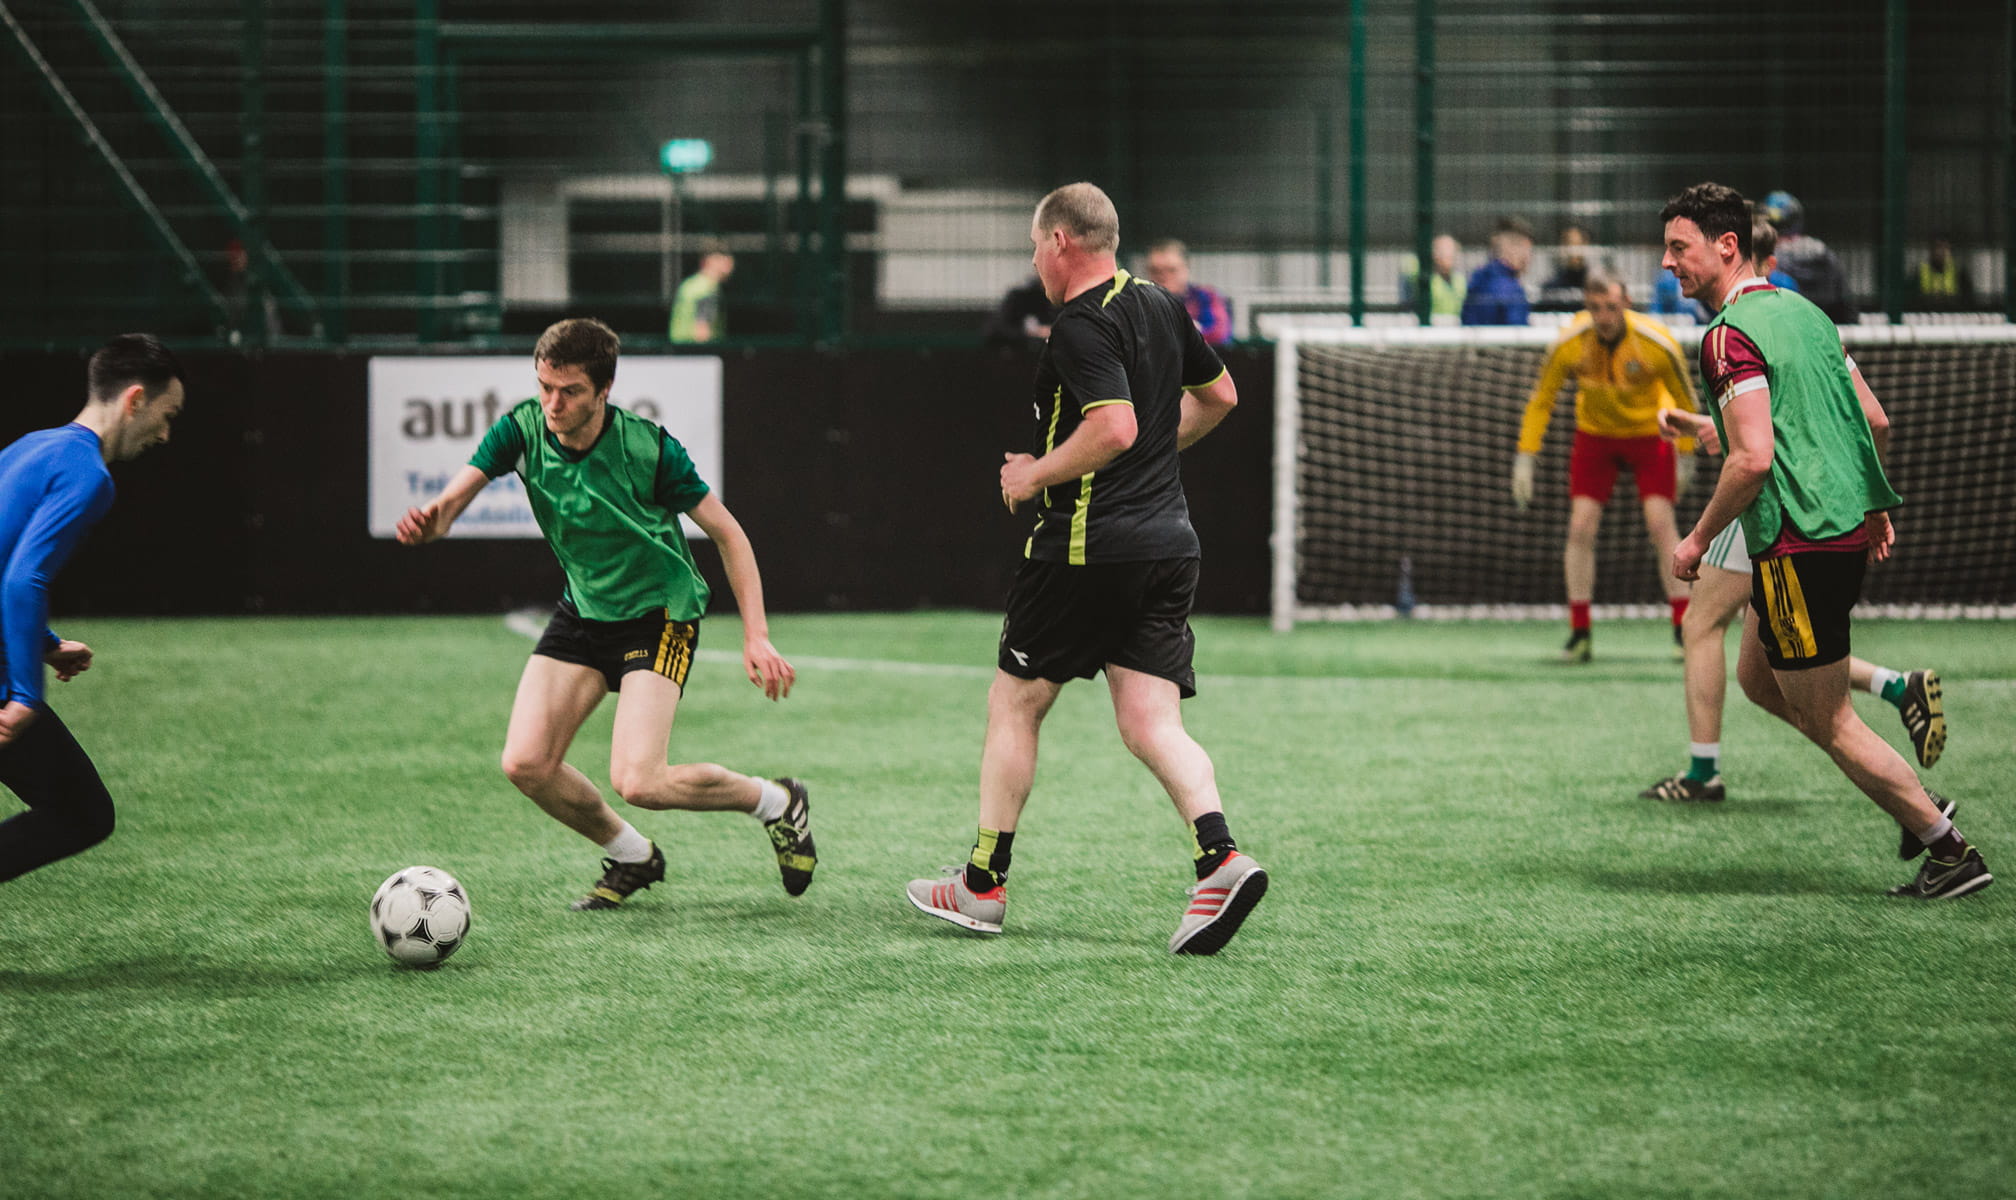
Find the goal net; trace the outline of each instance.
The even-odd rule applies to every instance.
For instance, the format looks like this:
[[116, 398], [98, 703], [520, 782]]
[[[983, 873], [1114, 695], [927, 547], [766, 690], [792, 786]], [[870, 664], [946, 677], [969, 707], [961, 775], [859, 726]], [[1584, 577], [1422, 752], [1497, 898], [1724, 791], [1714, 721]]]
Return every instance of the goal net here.
[[[1523, 512], [1510, 501], [1510, 471], [1523, 409], [1557, 329], [1326, 329], [1288, 326], [1277, 338], [1273, 616], [1277, 630], [1301, 620], [1352, 620], [1395, 616], [1542, 617], [1564, 612], [1561, 559], [1567, 519], [1567, 458], [1574, 427], [1572, 384], [1555, 409], [1538, 465], [1535, 499]], [[2016, 617], [2016, 333], [2012, 325], [1844, 328], [1844, 341], [1893, 422], [1887, 471], [1902, 497], [1896, 554], [1869, 572], [1860, 611], [1881, 616]], [[1654, 553], [1627, 472], [1603, 515], [1597, 553], [1596, 610], [1600, 616], [1649, 616], [1666, 612]], [[1680, 531], [1689, 530], [1714, 486], [1719, 459], [1703, 459], [1696, 480], [1676, 505]], [[1702, 330], [1675, 330], [1692, 354]]]

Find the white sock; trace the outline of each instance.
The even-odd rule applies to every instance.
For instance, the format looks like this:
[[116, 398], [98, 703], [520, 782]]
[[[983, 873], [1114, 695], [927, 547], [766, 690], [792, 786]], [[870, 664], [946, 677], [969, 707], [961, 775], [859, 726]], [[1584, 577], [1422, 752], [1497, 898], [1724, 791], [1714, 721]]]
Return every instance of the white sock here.
[[1713, 743], [1689, 743], [1690, 756], [1715, 760], [1719, 769], [1719, 742]]
[[609, 858], [620, 863], [641, 863], [650, 859], [652, 852], [651, 842], [625, 821], [620, 832], [613, 840], [602, 844], [602, 848]]
[[1866, 690], [1871, 694], [1882, 695], [1884, 688], [1891, 682], [1902, 678], [1901, 673], [1890, 669], [1874, 666], [1869, 684]]
[[1954, 829], [1953, 822], [1949, 817], [1942, 816], [1936, 825], [1923, 834], [1919, 835], [1921, 843], [1929, 847]]
[[784, 817], [789, 800], [789, 793], [784, 787], [770, 779], [759, 779], [761, 791], [752, 815], [760, 822], [766, 824]]

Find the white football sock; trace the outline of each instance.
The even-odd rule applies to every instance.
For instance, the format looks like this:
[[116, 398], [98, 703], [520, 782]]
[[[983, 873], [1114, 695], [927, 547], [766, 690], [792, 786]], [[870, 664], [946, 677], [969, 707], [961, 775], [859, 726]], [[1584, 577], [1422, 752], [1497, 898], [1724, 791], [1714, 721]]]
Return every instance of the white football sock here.
[[1948, 817], [1942, 816], [1938, 823], [1928, 831], [1918, 836], [1921, 843], [1929, 847], [1954, 829], [1953, 821]]
[[1715, 760], [1719, 767], [1719, 742], [1713, 743], [1689, 743], [1690, 756]]
[[1891, 682], [1902, 678], [1901, 673], [1890, 669], [1874, 666], [1867, 691], [1872, 694], [1881, 696], [1886, 686]]
[[652, 844], [632, 826], [625, 821], [620, 832], [613, 840], [602, 844], [602, 848], [609, 858], [620, 863], [641, 863], [649, 860], [652, 853]]
[[761, 823], [768, 823], [783, 818], [789, 801], [789, 792], [781, 785], [770, 779], [759, 779], [761, 791], [752, 815]]

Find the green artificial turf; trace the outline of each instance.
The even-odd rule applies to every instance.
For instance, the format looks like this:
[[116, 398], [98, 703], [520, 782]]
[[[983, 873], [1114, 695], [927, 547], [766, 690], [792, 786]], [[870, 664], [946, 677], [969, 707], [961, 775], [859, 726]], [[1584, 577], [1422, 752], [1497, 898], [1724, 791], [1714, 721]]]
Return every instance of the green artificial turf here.
[[[1953, 741], [1927, 780], [1961, 802], [1961, 826], [2011, 878], [1968, 900], [1926, 905], [1883, 896], [1913, 871], [1895, 858], [1895, 828], [1812, 747], [1732, 693], [1724, 739], [1728, 803], [1690, 808], [1635, 799], [1639, 788], [1686, 765], [1679, 671], [1655, 622], [1603, 625], [1595, 664], [1559, 666], [1552, 625], [1389, 623], [1269, 632], [1256, 620], [1199, 620], [1200, 693], [1185, 718], [1215, 758], [1233, 832], [1273, 875], [1268, 899], [1218, 958], [1166, 954], [1189, 880], [1187, 835], [1151, 778], [1119, 745], [1102, 683], [1069, 686], [1046, 724], [1036, 791], [1018, 834], [1007, 934], [983, 941], [913, 911], [902, 884], [962, 858], [973, 834], [975, 779], [998, 617], [951, 614], [778, 617], [773, 640], [801, 666], [797, 692], [774, 706], [740, 678], [733, 618], [708, 623], [672, 755], [809, 781], [822, 866], [808, 895], [786, 898], [758, 826], [735, 814], [631, 814], [668, 851], [673, 876], [615, 913], [567, 910], [599, 871], [598, 852], [517, 795], [496, 764], [526, 640], [495, 619], [70, 621], [100, 661], [51, 697], [104, 772], [121, 820], [110, 842], [0, 888], [0, 1194], [9, 1197], [1383, 1197], [1846, 1197], [2016, 1194], [2016, 975], [2011, 932], [2016, 903], [2016, 632], [2007, 623], [1861, 623], [1857, 652], [1890, 666], [1942, 668]], [[457, 874], [475, 906], [471, 940], [437, 972], [397, 969], [372, 943], [364, 908], [386, 874], [422, 862]], [[584, 729], [571, 760], [606, 782], [609, 705]], [[1857, 708], [1908, 754], [1894, 710], [1864, 695]]]

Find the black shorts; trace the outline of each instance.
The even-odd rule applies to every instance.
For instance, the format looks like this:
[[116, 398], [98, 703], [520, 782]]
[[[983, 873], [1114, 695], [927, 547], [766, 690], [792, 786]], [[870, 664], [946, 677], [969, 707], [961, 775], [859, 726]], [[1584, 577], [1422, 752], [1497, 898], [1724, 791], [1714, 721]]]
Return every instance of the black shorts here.
[[1850, 655], [1850, 611], [1858, 601], [1866, 569], [1866, 554], [1859, 551], [1810, 551], [1753, 561], [1750, 605], [1758, 616], [1757, 635], [1774, 670], [1801, 670], [1830, 665]]
[[1194, 634], [1187, 623], [1199, 575], [1199, 559], [1189, 558], [1077, 566], [1031, 559], [1022, 563], [1008, 597], [998, 660], [1001, 670], [1019, 678], [1065, 682], [1074, 678], [1091, 678], [1109, 663], [1173, 681], [1184, 699], [1195, 695]]
[[624, 674], [646, 669], [670, 679], [683, 690], [697, 645], [698, 621], [673, 621], [667, 611], [619, 621], [600, 621], [583, 618], [572, 605], [562, 602], [534, 649], [533, 654], [594, 668], [602, 673], [611, 692], [618, 691]]

